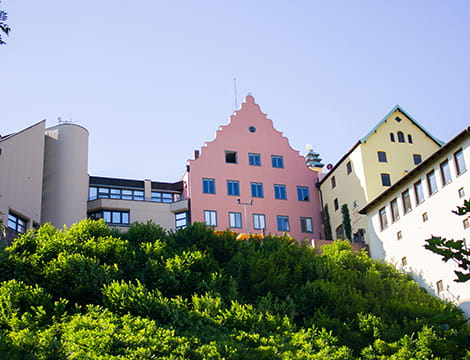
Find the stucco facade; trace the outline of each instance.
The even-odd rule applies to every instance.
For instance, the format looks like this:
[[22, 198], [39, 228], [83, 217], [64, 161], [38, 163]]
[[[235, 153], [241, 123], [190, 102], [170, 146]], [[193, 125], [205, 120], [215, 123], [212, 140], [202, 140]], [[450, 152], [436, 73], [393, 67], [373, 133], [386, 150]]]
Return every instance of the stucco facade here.
[[41, 121], [21, 131], [0, 138], [0, 216], [4, 224], [8, 226], [8, 238], [16, 237], [17, 230], [28, 229], [41, 224], [41, 198], [43, 182], [44, 144], [45, 121]]
[[220, 230], [230, 229], [242, 233], [247, 232], [251, 233], [282, 234], [286, 232], [298, 240], [321, 236], [320, 211], [318, 191], [315, 185], [318, 180], [318, 173], [309, 169], [303, 156], [290, 147], [287, 138], [274, 128], [271, 120], [262, 112], [252, 96], [248, 95], [238, 111], [234, 112], [228, 124], [219, 128], [213, 141], [206, 143], [196, 155], [195, 159], [189, 161], [188, 171], [186, 175], [188, 186], [187, 194], [190, 199], [191, 218], [193, 222], [205, 222]]
[[439, 256], [424, 248], [425, 241], [434, 235], [457, 240], [470, 239], [469, 215], [458, 216], [451, 212], [458, 206], [462, 206], [464, 199], [470, 199], [470, 128], [468, 128], [431, 155], [421, 164], [406, 175], [396, 181], [396, 183], [370, 202], [360, 213], [367, 215], [370, 238], [370, 253], [372, 258], [385, 260], [412, 274], [415, 279], [430, 292], [442, 298], [453, 302], [461, 307], [470, 317], [470, 286], [466, 283], [458, 283], [453, 281], [456, 277], [454, 271], [458, 269], [452, 261], [444, 263]]
[[365, 136], [356, 143], [322, 179], [320, 187], [322, 194], [323, 206], [327, 205], [333, 234], [333, 239], [344, 238], [341, 231], [343, 218], [341, 211], [342, 204], [347, 204], [351, 219], [352, 231], [356, 240], [368, 242], [370, 238], [367, 232], [367, 218], [358, 213], [360, 209], [365, 206], [368, 202], [395, 182], [440, 147], [442, 143], [432, 136], [415, 120], [400, 107], [396, 106]]

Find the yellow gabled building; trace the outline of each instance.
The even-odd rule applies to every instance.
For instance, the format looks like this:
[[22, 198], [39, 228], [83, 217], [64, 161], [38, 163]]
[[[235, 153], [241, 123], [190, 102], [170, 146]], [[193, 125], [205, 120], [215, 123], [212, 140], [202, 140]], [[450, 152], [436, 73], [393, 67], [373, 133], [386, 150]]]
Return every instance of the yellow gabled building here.
[[323, 204], [323, 209], [327, 208], [332, 234], [332, 239], [346, 238], [343, 226], [343, 215], [341, 209], [345, 203], [349, 212], [352, 231], [352, 241], [368, 243], [367, 224], [367, 218], [358, 211], [371, 200], [389, 187], [410, 170], [443, 145], [443, 143], [435, 138], [430, 133], [397, 104], [366, 136], [357, 141], [354, 145], [320, 181], [320, 187]]

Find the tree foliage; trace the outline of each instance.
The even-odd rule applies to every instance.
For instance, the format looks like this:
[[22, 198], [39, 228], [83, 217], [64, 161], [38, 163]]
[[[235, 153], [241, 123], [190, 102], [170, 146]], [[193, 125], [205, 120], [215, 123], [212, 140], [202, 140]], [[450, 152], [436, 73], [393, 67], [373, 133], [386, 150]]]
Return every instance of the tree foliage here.
[[470, 356], [467, 348], [469, 332], [465, 319], [457, 308], [429, 295], [410, 278], [383, 263], [373, 261], [363, 252], [353, 253], [347, 241], [339, 241], [327, 246], [319, 254], [307, 244], [299, 244], [288, 237], [255, 237], [240, 242], [232, 232], [217, 232], [199, 223], [175, 232], [168, 232], [154, 224], [132, 224], [126, 233], [111, 230], [101, 221], [84, 220], [68, 229], [58, 230], [47, 224], [18, 238], [10, 246], [0, 248], [0, 354], [7, 359], [284, 359], [461, 359]]
[[[425, 248], [441, 256], [443, 261], [446, 262], [450, 260], [454, 261], [462, 271], [456, 270], [454, 272], [457, 277], [454, 281], [457, 282], [466, 282], [470, 280], [470, 249], [468, 248], [464, 239], [460, 240], [447, 239], [439, 236], [433, 236], [429, 239], [426, 240]], [[457, 210], [452, 212], [459, 216], [466, 216], [470, 211], [470, 200], [464, 200], [463, 206], [457, 206]]]
[[341, 209], [342, 215], [342, 221], [344, 232], [346, 237], [350, 242], [352, 239], [352, 232], [351, 221], [349, 211], [347, 204], [343, 204]]
[[323, 220], [325, 235], [325, 239], [328, 240], [333, 240], [331, 225], [329, 211], [328, 212], [328, 207], [327, 203], [324, 207], [323, 216]]
[[11, 29], [7, 23], [6, 22], [8, 18], [8, 15], [6, 11], [0, 10], [0, 45], [2, 45], [6, 44], [4, 40], [2, 38], [2, 32], [8, 36], [11, 30]]

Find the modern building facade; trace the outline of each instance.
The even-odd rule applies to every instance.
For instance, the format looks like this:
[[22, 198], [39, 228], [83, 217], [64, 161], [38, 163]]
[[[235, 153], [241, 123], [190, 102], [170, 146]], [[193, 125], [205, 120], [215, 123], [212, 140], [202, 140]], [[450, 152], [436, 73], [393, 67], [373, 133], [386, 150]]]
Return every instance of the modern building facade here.
[[367, 218], [359, 214], [359, 210], [375, 197], [389, 187], [433, 152], [440, 148], [442, 142], [436, 139], [427, 131], [403, 109], [397, 105], [365, 136], [359, 140], [355, 144], [321, 180], [320, 187], [324, 208], [327, 207], [334, 239], [345, 238], [343, 226], [343, 216], [341, 210], [343, 203], [347, 205], [351, 220], [353, 241], [368, 242], [370, 238], [367, 232]]
[[200, 151], [195, 151], [195, 158], [189, 161], [188, 170], [184, 177], [187, 182], [187, 196], [190, 200], [190, 210], [192, 222], [203, 222], [220, 230], [228, 229], [242, 233], [289, 234], [298, 240], [321, 236], [320, 209], [317, 185], [319, 173], [308, 168], [304, 157], [289, 146], [288, 139], [275, 129], [271, 120], [262, 112], [252, 96], [248, 95], [238, 111], [231, 116], [229, 123], [218, 129], [214, 140], [205, 144]]
[[427, 290], [442, 298], [457, 303], [470, 317], [470, 286], [466, 283], [457, 283], [454, 271], [460, 269], [451, 261], [444, 263], [441, 257], [424, 248], [425, 240], [435, 236], [441, 236], [448, 239], [465, 240], [470, 246], [470, 215], [458, 216], [451, 211], [462, 205], [464, 200], [470, 198], [470, 175], [468, 170], [470, 165], [470, 126], [449, 142], [429, 156], [420, 164], [367, 204], [360, 212], [368, 221], [368, 229], [370, 236], [369, 246], [371, 257], [375, 259], [382, 259], [411, 274]]

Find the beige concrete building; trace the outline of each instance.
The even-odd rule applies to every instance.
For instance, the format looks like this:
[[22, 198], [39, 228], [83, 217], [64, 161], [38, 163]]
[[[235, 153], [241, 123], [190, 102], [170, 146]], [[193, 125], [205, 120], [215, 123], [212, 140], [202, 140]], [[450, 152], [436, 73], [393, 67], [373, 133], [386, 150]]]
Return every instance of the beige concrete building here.
[[351, 220], [353, 241], [364, 242], [368, 243], [367, 224], [367, 218], [359, 214], [359, 210], [375, 197], [393, 184], [407, 172], [412, 169], [443, 144], [435, 138], [397, 104], [366, 136], [359, 140], [355, 144], [321, 180], [320, 187], [323, 203], [323, 207], [328, 209], [333, 239], [345, 238], [343, 226], [343, 216], [341, 210], [343, 203], [347, 205]]
[[466, 240], [470, 240], [470, 218], [467, 214], [459, 217], [451, 211], [462, 205], [465, 199], [469, 200], [470, 186], [470, 126], [453, 139], [432, 154], [420, 164], [371, 201], [360, 211], [368, 220], [369, 245], [371, 257], [389, 262], [409, 273], [424, 287], [430, 292], [459, 306], [470, 316], [470, 287], [468, 283], [457, 283], [454, 271], [459, 269], [453, 261], [443, 262], [441, 257], [424, 248], [425, 240], [435, 236], [441, 236], [447, 239]]
[[88, 217], [95, 219], [103, 219], [107, 224], [117, 227], [126, 227], [133, 222], [146, 222], [150, 220], [167, 229], [172, 230], [184, 227], [189, 224], [189, 199], [182, 199], [183, 185], [182, 181], [174, 183], [153, 182], [149, 180], [132, 180], [90, 176], [89, 181], [89, 192], [87, 208]]
[[0, 217], [7, 228], [7, 239], [12, 239], [19, 233], [41, 225], [41, 199], [43, 180], [44, 146], [45, 121], [41, 121], [19, 132], [0, 137]]

